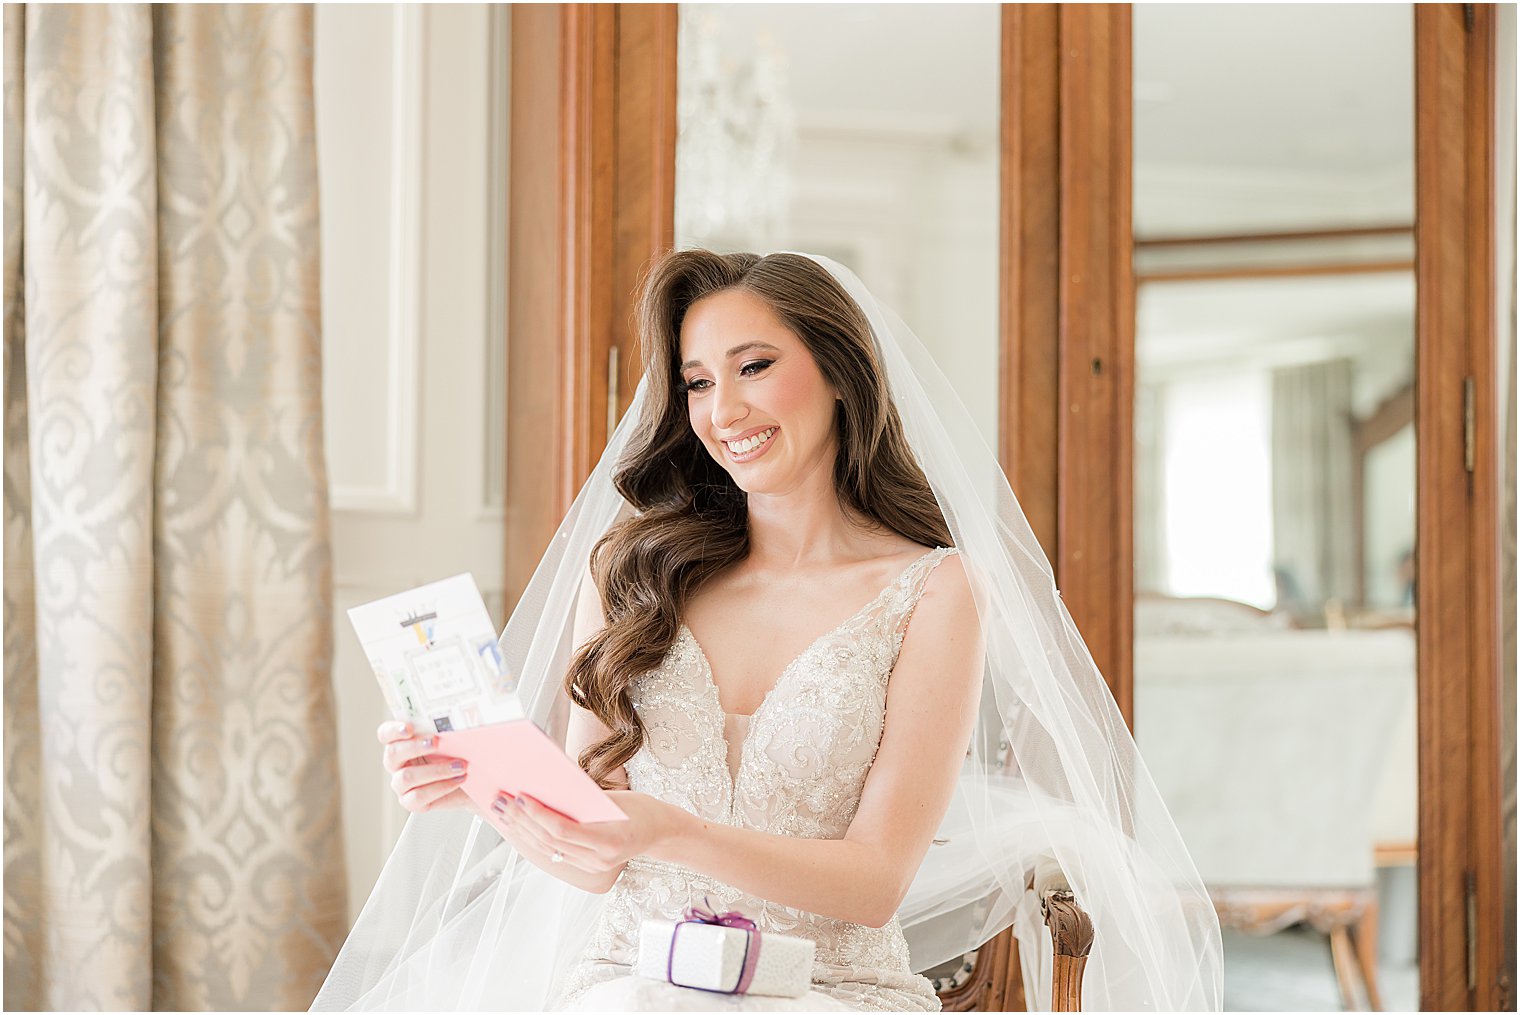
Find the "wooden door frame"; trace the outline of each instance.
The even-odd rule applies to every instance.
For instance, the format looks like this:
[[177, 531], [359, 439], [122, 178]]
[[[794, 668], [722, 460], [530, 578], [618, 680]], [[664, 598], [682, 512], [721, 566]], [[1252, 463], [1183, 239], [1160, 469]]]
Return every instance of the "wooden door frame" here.
[[1514, 1005], [1512, 956], [1504, 953], [1499, 779], [1501, 465], [1495, 290], [1493, 121], [1496, 49], [1496, 9], [1490, 4], [1424, 4], [1415, 6], [1417, 366], [1416, 394], [1419, 857], [1421, 1007], [1427, 1010], [1492, 1010]]
[[1129, 141], [1131, 133], [1130, 6], [1119, 4], [1003, 4], [1000, 322], [1000, 458], [1008, 479], [1057, 576], [1058, 588], [1126, 720], [1132, 722], [1132, 650], [1133, 583], [1113, 578], [1133, 574], [1132, 469], [1134, 286], [1132, 258], [1115, 253], [1127, 249], [1132, 237]]
[[630, 401], [642, 370], [631, 315], [633, 294], [647, 265], [674, 242], [676, 8], [674, 4], [518, 4], [511, 7], [510, 231], [508, 265], [508, 439], [505, 601], [514, 605], [568, 508], [602, 452], [613, 424]]
[[[1491, 209], [1494, 13], [1487, 5], [1436, 4], [1415, 8], [1419, 216], [1418, 402], [1420, 836], [1422, 1007], [1491, 1008], [1514, 1003], [1502, 944], [1498, 790], [1498, 436]], [[1000, 456], [1021, 503], [1054, 566], [1064, 598], [1126, 719], [1132, 721], [1132, 510], [1134, 287], [1131, 242], [1130, 9], [1125, 5], [1028, 4], [1003, 6], [1001, 223]], [[628, 314], [633, 286], [650, 257], [673, 244], [676, 6], [614, 5], [516, 5], [512, 11], [511, 235], [509, 261], [508, 603], [513, 603], [607, 438], [608, 358], [620, 359], [615, 406], [625, 405], [638, 371]], [[1022, 982], [1004, 935], [987, 949], [1001, 985], [984, 984], [978, 999], [1017, 997]], [[1464, 423], [1466, 379], [1472, 378], [1472, 427]], [[1473, 470], [1468, 472], [1464, 434], [1473, 434]], [[1475, 931], [1469, 984], [1468, 915]]]
[[[1496, 19], [1492, 5], [1415, 5], [1417, 236], [1418, 660], [1421, 1007], [1444, 1010], [1512, 1008], [1513, 955], [1504, 954], [1499, 785], [1499, 559], [1500, 493], [1497, 340], [1493, 311], [1492, 125]], [[1020, 62], [1004, 69], [1005, 127], [1002, 381], [1004, 385], [1003, 460], [1017, 494], [1055, 567], [1063, 597], [1127, 719], [1132, 718], [1132, 510], [1134, 286], [1132, 262], [1129, 8], [1118, 5], [1004, 5], [1004, 54]]]

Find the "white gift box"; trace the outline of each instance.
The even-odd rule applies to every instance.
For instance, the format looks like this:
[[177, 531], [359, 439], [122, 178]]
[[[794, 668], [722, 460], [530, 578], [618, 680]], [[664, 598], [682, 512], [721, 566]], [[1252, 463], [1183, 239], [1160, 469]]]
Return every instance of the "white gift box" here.
[[[641, 926], [639, 953], [635, 970], [638, 975], [705, 990], [733, 993], [742, 979], [751, 932], [739, 928], [706, 923], [644, 920]], [[753, 932], [758, 948], [747, 994], [783, 997], [803, 997], [810, 989], [815, 947], [813, 940], [782, 935]]]

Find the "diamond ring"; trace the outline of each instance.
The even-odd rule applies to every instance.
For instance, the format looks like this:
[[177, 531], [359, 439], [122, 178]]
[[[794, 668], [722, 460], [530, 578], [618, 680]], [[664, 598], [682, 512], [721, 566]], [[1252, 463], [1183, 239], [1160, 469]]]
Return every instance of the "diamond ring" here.
[[550, 859], [552, 863], [561, 863], [564, 859], [564, 854], [560, 851], [557, 850], [552, 853]]

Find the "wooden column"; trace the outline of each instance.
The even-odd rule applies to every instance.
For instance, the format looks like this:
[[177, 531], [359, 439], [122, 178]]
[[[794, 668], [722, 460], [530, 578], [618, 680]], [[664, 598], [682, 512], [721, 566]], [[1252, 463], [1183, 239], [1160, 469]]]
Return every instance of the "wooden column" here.
[[1059, 85], [1059, 4], [1003, 4], [1001, 61], [1000, 268], [999, 460], [1037, 538], [1050, 559], [1056, 558], [1059, 414], [1055, 395], [1059, 385], [1060, 172]]
[[1417, 502], [1420, 971], [1421, 1007], [1426, 1010], [1494, 1010], [1515, 1003], [1502, 946], [1498, 764], [1499, 654], [1499, 450], [1494, 290], [1492, 129], [1496, 16], [1492, 5], [1434, 4], [1415, 6], [1417, 293]]
[[1131, 254], [1130, 93], [1130, 12], [1126, 5], [1022, 4], [1003, 7], [1003, 64], [1000, 415], [1000, 459], [1030, 524], [1052, 562], [1061, 594], [1127, 721], [1131, 718], [1132, 678], [1133, 523], [1130, 515], [1132, 478], [1134, 286]]
[[1127, 722], [1132, 723], [1133, 526], [1132, 511], [1134, 316], [1131, 205], [1131, 16], [1128, 4], [1062, 4], [1060, 18], [1060, 225], [1058, 438], [1057, 537], [1053, 564], [1062, 596]]
[[637, 339], [631, 324], [632, 298], [641, 275], [656, 254], [674, 244], [674, 200], [676, 7], [670, 4], [522, 5], [512, 7], [510, 222], [508, 296], [508, 462], [506, 580], [508, 605], [515, 603], [555, 530], [599, 457], [639, 378]]
[[[1001, 57], [999, 457], [1016, 497], [1055, 570], [1061, 594], [1127, 721], [1131, 718], [1133, 559], [1131, 507], [1133, 310], [1130, 150], [1130, 14], [1125, 5], [1003, 4]], [[1005, 1010], [1023, 1007], [1022, 973], [1010, 930], [983, 946], [970, 981], [943, 999], [948, 1010]], [[1079, 996], [1080, 960], [1063, 958], [1061, 968], [1071, 997]]]

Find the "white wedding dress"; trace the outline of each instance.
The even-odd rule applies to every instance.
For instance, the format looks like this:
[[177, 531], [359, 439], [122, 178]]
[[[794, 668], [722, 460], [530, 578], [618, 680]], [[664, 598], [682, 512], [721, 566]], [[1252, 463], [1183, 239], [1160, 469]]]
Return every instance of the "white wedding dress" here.
[[[314, 1003], [314, 1010], [542, 1010], [556, 1005], [642, 1009], [693, 1007], [676, 988], [629, 975], [643, 918], [675, 919], [694, 902], [749, 912], [765, 931], [807, 935], [819, 945], [809, 1007], [927, 1009], [939, 1002], [912, 968], [949, 962], [1010, 926], [1019, 944], [1029, 998], [1050, 997], [1050, 943], [1028, 875], [1061, 876], [1093, 919], [1095, 938], [1082, 983], [1089, 1010], [1219, 1010], [1224, 963], [1216, 912], [1098, 666], [1060, 597], [1053, 569], [974, 419], [917, 335], [850, 270], [827, 256], [782, 251], [821, 266], [864, 313], [884, 388], [972, 583], [986, 654], [977, 720], [949, 809], [894, 921], [879, 929], [832, 921], [754, 898], [687, 869], [631, 862], [612, 891], [596, 896], [574, 888], [514, 853], [490, 824], [462, 808], [411, 818]], [[633, 687], [650, 739], [627, 766], [633, 785], [714, 820], [795, 836], [843, 836], [856, 809], [882, 730], [886, 685], [925, 578], [947, 551], [935, 549], [860, 612], [793, 659], [751, 721], [722, 715], [712, 674], [689, 630], [681, 629], [659, 667]], [[597, 544], [634, 504], [620, 493], [616, 474], [652, 420], [649, 394], [669, 377], [645, 372], [631, 403], [519, 598], [498, 642], [531, 721], [563, 738], [569, 703], [562, 681], [574, 652], [576, 603]], [[685, 991], [718, 1007], [768, 1008], [771, 1001]]]
[[[646, 730], [646, 743], [626, 765], [631, 789], [658, 797], [712, 821], [783, 835], [810, 838], [843, 838], [855, 813], [882, 734], [888, 684], [913, 611], [933, 568], [956, 549], [940, 547], [923, 554], [858, 612], [813, 642], [787, 666], [751, 717], [724, 714], [708, 660], [684, 624], [661, 664], [638, 679], [630, 694]], [[896, 917], [880, 928], [831, 919], [755, 897], [705, 875], [673, 864], [635, 857], [609, 891], [588, 948], [569, 979], [559, 1004], [577, 1010], [938, 1010], [941, 1005], [928, 980], [910, 971], [907, 945]], [[809, 938], [817, 943], [812, 992], [804, 999], [735, 997], [682, 988], [632, 975], [642, 920], [678, 920], [688, 906], [709, 904], [718, 911], [738, 910], [755, 921], [761, 931]]]

